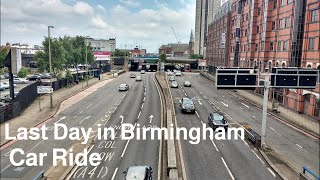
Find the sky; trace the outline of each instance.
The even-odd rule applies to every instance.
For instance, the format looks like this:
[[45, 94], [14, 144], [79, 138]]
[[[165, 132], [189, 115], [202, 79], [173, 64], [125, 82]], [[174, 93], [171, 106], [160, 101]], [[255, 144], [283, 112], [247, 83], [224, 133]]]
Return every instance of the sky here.
[[8, 43], [25, 43], [31, 45], [41, 45], [44, 37], [48, 35], [47, 27], [50, 25], [55, 27], [51, 31], [51, 37], [57, 37], [66, 35], [71, 36], [79, 35], [105, 39], [112, 38], [116, 38], [117, 48], [129, 48], [137, 46], [141, 46], [147, 49], [147, 52], [155, 52], [163, 44], [178, 43], [172, 31], [171, 27], [173, 27], [177, 35], [179, 41], [183, 43], [189, 43], [191, 29], [194, 30], [195, 18], [195, 0], [1, 0], [1, 45]]

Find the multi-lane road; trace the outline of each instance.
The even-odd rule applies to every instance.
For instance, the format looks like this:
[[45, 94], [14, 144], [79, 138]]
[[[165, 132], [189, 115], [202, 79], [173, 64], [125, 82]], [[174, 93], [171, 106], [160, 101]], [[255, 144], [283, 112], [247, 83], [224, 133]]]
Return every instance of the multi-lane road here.
[[[75, 167], [67, 177], [69, 179], [123, 179], [123, 173], [130, 165], [150, 165], [153, 169], [153, 177], [156, 178], [158, 174], [159, 154], [159, 140], [151, 140], [149, 136], [144, 140], [122, 140], [120, 136], [120, 128], [123, 123], [129, 123], [136, 127], [160, 127], [161, 108], [160, 91], [155, 80], [154, 72], [142, 75], [143, 81], [137, 81], [126, 73], [113, 80], [103, 82], [66, 101], [63, 109], [58, 116], [46, 122], [46, 126], [50, 129], [48, 133], [49, 140], [35, 140], [17, 141], [1, 149], [1, 179], [17, 178], [24, 179], [33, 179], [35, 175], [43, 170], [48, 171], [52, 165], [52, 148], [73, 149], [79, 144], [80, 140], [71, 140], [67, 138], [59, 141], [53, 140], [52, 126], [56, 123], [64, 123], [68, 128], [75, 127], [93, 128], [102, 127], [113, 127], [116, 131], [115, 140], [109, 137], [99, 140], [92, 137], [88, 144], [90, 153], [99, 153], [102, 158], [102, 163], [95, 167], [91, 166]], [[280, 179], [277, 175], [267, 164], [259, 154], [257, 150], [251, 147], [243, 140], [220, 141], [207, 139], [201, 140], [199, 144], [192, 145], [187, 141], [181, 141], [183, 159], [187, 179], [210, 179]], [[193, 127], [202, 127], [202, 123], [207, 123], [208, 114], [218, 108], [225, 112], [233, 124], [240, 123], [250, 124], [255, 131], [260, 132], [261, 128], [261, 110], [251, 106], [227, 91], [215, 89], [212, 83], [196, 73], [183, 73], [182, 77], [176, 77], [180, 87], [171, 90], [178, 126], [189, 129]], [[319, 169], [318, 159], [319, 145], [317, 140], [310, 138], [270, 117], [268, 118], [267, 143], [275, 147], [280, 155], [292, 157], [298, 166], [307, 165], [312, 169]], [[27, 152], [40, 153], [47, 152], [48, 156], [43, 166], [28, 167], [24, 165], [17, 167], [12, 165], [9, 160], [10, 151], [15, 148], [20, 148]], [[196, 107], [196, 114], [182, 114], [179, 109], [179, 100], [183, 97], [188, 97], [194, 100]], [[129, 91], [119, 93], [118, 86], [123, 83], [129, 84]], [[185, 80], [191, 81], [192, 87], [182, 87]], [[17, 162], [22, 157], [14, 157]]]

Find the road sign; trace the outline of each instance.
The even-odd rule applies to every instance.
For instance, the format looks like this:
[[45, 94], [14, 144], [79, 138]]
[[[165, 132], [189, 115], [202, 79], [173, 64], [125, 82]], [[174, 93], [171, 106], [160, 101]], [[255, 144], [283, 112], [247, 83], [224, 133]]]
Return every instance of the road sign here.
[[37, 86], [37, 93], [40, 94], [49, 94], [53, 92], [53, 88], [50, 86]]

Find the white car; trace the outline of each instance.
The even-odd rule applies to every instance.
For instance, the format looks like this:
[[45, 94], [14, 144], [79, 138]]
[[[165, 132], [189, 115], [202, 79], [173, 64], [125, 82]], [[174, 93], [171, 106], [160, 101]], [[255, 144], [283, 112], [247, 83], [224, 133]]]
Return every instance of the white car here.
[[191, 83], [189, 81], [185, 81], [184, 84], [185, 87], [191, 87]]
[[119, 89], [119, 91], [125, 91], [129, 90], [129, 85], [125, 84], [120, 84]]
[[15, 84], [26, 84], [30, 81], [23, 79], [17, 78], [13, 78], [15, 79], [13, 80]]
[[169, 76], [169, 81], [175, 81], [175, 77], [173, 76]]
[[182, 76], [181, 71], [176, 71], [175, 74], [177, 76], [181, 76], [181, 74]]
[[142, 81], [142, 77], [140, 76], [136, 76], [136, 81]]
[[172, 76], [173, 74], [170, 70], [167, 74], [167, 75]]
[[141, 74], [145, 74], [145, 70], [141, 70]]
[[[6, 89], [9, 89], [10, 86], [9, 83], [5, 82], [2, 82], [0, 85], [2, 87]], [[14, 84], [14, 87], [16, 87], [16, 84]]]

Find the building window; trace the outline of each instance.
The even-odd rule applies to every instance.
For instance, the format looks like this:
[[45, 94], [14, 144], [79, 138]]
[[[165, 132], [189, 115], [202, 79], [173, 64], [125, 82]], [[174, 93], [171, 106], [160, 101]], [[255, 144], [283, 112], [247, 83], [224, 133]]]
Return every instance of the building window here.
[[245, 31], [245, 36], [247, 36], [247, 28]]
[[317, 20], [317, 15], [318, 17], [317, 12], [317, 10], [312, 10], [311, 13], [311, 22], [316, 22]]
[[277, 0], [274, 0], [273, 3], [273, 9], [276, 9], [277, 7]]
[[255, 44], [255, 51], [258, 51], [258, 44]]
[[290, 23], [290, 18], [288, 17], [286, 18], [285, 19], [285, 27], [288, 28]]
[[283, 26], [282, 27], [283, 23], [283, 19], [280, 19], [279, 22], [279, 28], [280, 30]]
[[271, 23], [272, 27], [271, 25], [271, 30], [275, 30], [275, 21], [272, 21]]
[[258, 25], [256, 28], [256, 32], [259, 33], [260, 27]]
[[257, 9], [258, 17], [261, 13], [261, 8], [259, 6]]
[[273, 51], [274, 50], [274, 46], [273, 42], [270, 42], [270, 51]]
[[309, 50], [314, 50], [315, 38], [309, 38]]
[[277, 44], [277, 50], [280, 50], [281, 45], [281, 41], [278, 41]]
[[281, 0], [281, 6], [284, 6], [285, 4], [285, 0]]
[[284, 41], [283, 46], [283, 50], [285, 50], [283, 51], [288, 50], [288, 41]]
[[264, 51], [264, 42], [261, 42], [261, 51]]

